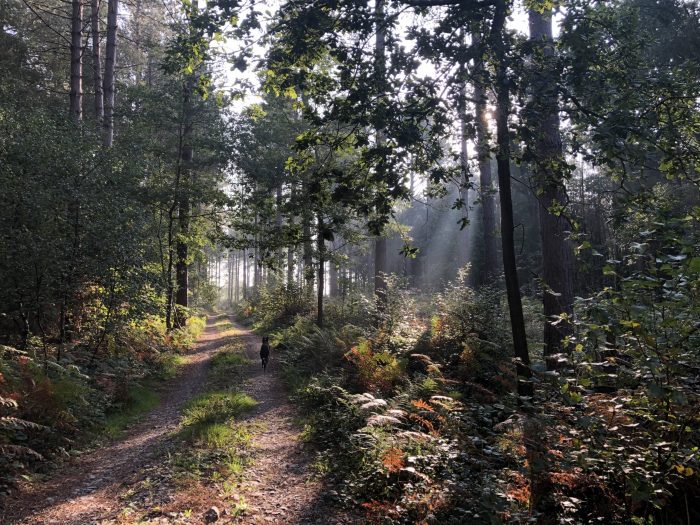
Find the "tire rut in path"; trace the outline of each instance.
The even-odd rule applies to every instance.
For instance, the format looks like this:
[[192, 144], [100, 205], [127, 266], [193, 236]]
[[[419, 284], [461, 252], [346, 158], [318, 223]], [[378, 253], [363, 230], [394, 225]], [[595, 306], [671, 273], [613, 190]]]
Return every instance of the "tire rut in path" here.
[[173, 432], [179, 427], [181, 411], [185, 403], [200, 391], [205, 381], [209, 362], [218, 349], [231, 339], [218, 333], [214, 321], [220, 317], [209, 317], [206, 327], [180, 374], [172, 380], [162, 402], [139, 422], [127, 431], [126, 438], [77, 458], [58, 475], [44, 483], [26, 488], [6, 503], [4, 515], [0, 515], [0, 523], [23, 525], [53, 524], [68, 525], [84, 525], [108, 518], [118, 510], [119, 504], [118, 495], [122, 487], [132, 483], [140, 468], [169, 447]]

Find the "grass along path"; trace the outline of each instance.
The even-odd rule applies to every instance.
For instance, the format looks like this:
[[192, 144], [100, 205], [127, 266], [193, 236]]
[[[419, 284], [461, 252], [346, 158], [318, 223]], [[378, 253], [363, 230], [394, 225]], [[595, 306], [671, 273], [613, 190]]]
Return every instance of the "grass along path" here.
[[157, 523], [162, 524], [201, 524], [213, 518], [213, 507], [217, 509], [217, 523], [240, 524], [318, 525], [353, 524], [357, 521], [333, 507], [327, 497], [328, 491], [311, 467], [312, 455], [303, 444], [294, 409], [282, 387], [274, 354], [267, 373], [263, 373], [258, 359], [259, 337], [222, 316], [208, 319], [207, 328], [178, 376], [173, 379], [161, 403], [125, 432], [121, 440], [77, 459], [61, 474], [48, 482], [27, 489], [8, 506], [8, 514], [0, 517], [0, 523], [28, 525], [53, 523], [64, 525]]

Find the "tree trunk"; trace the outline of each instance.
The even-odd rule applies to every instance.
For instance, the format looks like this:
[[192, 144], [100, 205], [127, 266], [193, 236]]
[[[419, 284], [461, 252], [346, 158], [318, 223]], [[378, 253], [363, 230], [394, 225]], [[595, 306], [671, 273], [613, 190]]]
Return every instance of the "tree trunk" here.
[[294, 284], [294, 248], [291, 246], [287, 248], [287, 286], [290, 287]]
[[279, 286], [283, 285], [284, 250], [281, 245], [282, 239], [282, 185], [280, 184], [276, 189], [276, 207], [275, 226], [277, 234], [277, 242], [281, 244], [276, 251], [275, 266], [272, 271], [274, 285]]
[[83, 115], [83, 94], [82, 81], [83, 77], [82, 66], [82, 36], [83, 14], [83, 7], [82, 0], [72, 0], [71, 33], [70, 56], [70, 114], [72, 119], [76, 122], [81, 122]]
[[303, 253], [303, 271], [305, 288], [309, 298], [311, 298], [314, 284], [313, 256], [312, 249], [310, 218], [308, 213], [304, 213], [302, 217]]
[[387, 245], [385, 237], [378, 237], [375, 239], [374, 254], [374, 288], [377, 307], [380, 313], [384, 311], [387, 303], [387, 284], [386, 280], [387, 266]]
[[[378, 312], [381, 313], [385, 310], [387, 301], [387, 285], [386, 281], [387, 265], [387, 252], [386, 237], [378, 236], [375, 240], [374, 263], [374, 286], [375, 296]], [[384, 15], [384, 4], [385, 0], [376, 0], [375, 8], [376, 28], [375, 53], [375, 63], [377, 81], [379, 85], [384, 86], [385, 82], [386, 70], [385, 46], [386, 34]], [[385, 137], [383, 131], [378, 129], [376, 133], [377, 148], [381, 148], [385, 143]], [[382, 95], [383, 89], [380, 88], [378, 96]]]
[[[253, 265], [253, 288], [256, 292], [260, 284], [261, 276], [260, 271], [261, 267], [260, 263], [259, 240], [258, 226], [259, 224], [259, 216], [256, 210], [254, 220], [254, 238]], [[256, 188], [257, 191], [257, 185]]]
[[[189, 222], [190, 209], [189, 188], [184, 188], [183, 194], [180, 198], [178, 208], [178, 223], [179, 229], [176, 247], [176, 270], [175, 318], [174, 325], [176, 328], [184, 326], [187, 319], [188, 295], [189, 284], [188, 275], [188, 248], [187, 237], [189, 233]], [[192, 150], [190, 146], [186, 146], [183, 150], [183, 162], [191, 162], [192, 158]]]
[[119, 0], [108, 0], [108, 15], [107, 20], [106, 43], [105, 69], [103, 82], [104, 104], [104, 136], [103, 143], [105, 147], [111, 147], [113, 143], [114, 127], [115, 80], [116, 53], [117, 39]]
[[[175, 219], [174, 215], [177, 204], [175, 199], [168, 210], [167, 252], [168, 252], [167, 262], [165, 270], [166, 290], [166, 331], [169, 332], [173, 329], [172, 316], [174, 300], [174, 284], [172, 275], [173, 271], [174, 256], [173, 249], [174, 223]], [[179, 184], [180, 173], [176, 174], [176, 189]]]
[[248, 297], [247, 293], [248, 287], [248, 271], [249, 273], [248, 265], [248, 261], [247, 250], [243, 248], [243, 271], [242, 296], [245, 301]]
[[[486, 107], [487, 100], [484, 86], [483, 65], [480, 61], [476, 63], [476, 80], [474, 86], [476, 121], [477, 152], [479, 168], [479, 180], [482, 222], [482, 231], [484, 248], [483, 255], [484, 270], [480, 280], [481, 284], [488, 284], [493, 281], [499, 272], [499, 266], [497, 262], [495, 205], [494, 198], [494, 190], [492, 181], [491, 158]], [[479, 42], [475, 38], [475, 43]]]
[[234, 297], [235, 303], [239, 303], [239, 287], [240, 277], [239, 273], [240, 265], [240, 251], [237, 250], [234, 255]]
[[229, 309], [233, 302], [233, 254], [231, 250], [229, 250], [227, 256], [227, 304]]
[[[338, 274], [338, 266], [334, 260], [330, 259], [329, 262], [329, 297], [337, 297], [339, 289]], [[332, 244], [333, 249], [335, 246], [335, 240]]]
[[325, 270], [326, 247], [323, 234], [324, 232], [324, 226], [322, 217], [319, 212], [317, 219], [318, 224], [317, 237], [318, 261], [317, 294], [317, 324], [319, 327], [323, 327], [324, 317], [324, 310], [323, 312], [324, 302]]
[[100, 39], [99, 16], [99, 12], [100, 0], [91, 0], [91, 22], [92, 44], [93, 75], [94, 95], [94, 108], [96, 120], [101, 123], [104, 116], [101, 63]]
[[176, 282], [174, 327], [178, 328], [185, 325], [187, 317], [189, 282], [188, 267], [188, 239], [190, 222], [191, 204], [190, 197], [192, 178], [192, 171], [193, 151], [191, 142], [192, 126], [191, 103], [192, 92], [194, 85], [194, 78], [188, 78], [183, 88], [183, 128], [181, 142], [181, 154], [182, 178], [178, 193], [178, 225], [179, 229], [176, 241], [176, 259], [175, 278]]
[[[561, 142], [554, 43], [552, 32], [552, 12], [548, 9], [541, 13], [535, 10], [529, 10], [530, 39], [533, 51], [531, 92], [526, 112], [534, 135], [532, 156], [533, 168], [539, 203], [539, 216], [542, 256], [543, 301], [546, 320], [544, 328], [544, 354], [546, 358], [563, 351], [563, 339], [572, 333], [570, 322], [564, 321], [554, 325], [553, 321], [563, 313], [570, 317], [573, 312], [573, 293], [572, 248], [568, 240], [569, 223], [564, 212], [568, 202], [565, 185], [566, 169]], [[552, 359], [546, 359], [549, 368], [553, 367]]]
[[[459, 190], [460, 198], [462, 204], [461, 213], [463, 219], [469, 220], [469, 186], [470, 182], [468, 160], [467, 107], [466, 100], [467, 94], [466, 85], [464, 85], [461, 90], [462, 101], [460, 111], [460, 154], [461, 178]], [[469, 243], [470, 230], [465, 222], [461, 224], [463, 232], [459, 241], [459, 266], [463, 268], [469, 261], [470, 256]]]
[[134, 45], [138, 54], [136, 59], [136, 63], [134, 67], [135, 73], [135, 81], [136, 85], [140, 84], [142, 79], [143, 59], [141, 48], [141, 27], [142, 5], [142, 0], [136, 0], [135, 5], [135, 9], [133, 21], [134, 25]]
[[496, 5], [493, 27], [495, 40], [494, 44], [496, 59], [496, 82], [497, 104], [496, 113], [497, 135], [497, 158], [499, 190], [501, 209], [501, 231], [504, 272], [514, 348], [518, 381], [518, 395], [523, 396], [532, 396], [531, 369], [518, 276], [514, 240], [514, 224], [511, 188], [510, 155], [510, 139], [508, 125], [508, 118], [510, 110], [510, 82], [507, 75], [506, 50], [504, 27], [507, 14], [507, 6], [505, 0], [499, 0]]

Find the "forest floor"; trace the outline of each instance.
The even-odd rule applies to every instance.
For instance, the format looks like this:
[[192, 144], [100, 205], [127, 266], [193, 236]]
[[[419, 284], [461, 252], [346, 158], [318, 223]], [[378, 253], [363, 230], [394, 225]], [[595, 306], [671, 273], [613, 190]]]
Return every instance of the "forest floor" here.
[[[326, 525], [355, 523], [355, 519], [336, 508], [329, 501], [330, 489], [312, 469], [313, 454], [300, 438], [301, 433], [295, 408], [289, 401], [281, 383], [273, 354], [268, 373], [261, 370], [258, 355], [259, 338], [234, 323], [224, 333], [216, 328], [217, 317], [209, 317], [207, 326], [179, 375], [169, 382], [162, 403], [127, 430], [123, 438], [78, 457], [47, 482], [24, 486], [8, 504], [0, 523], [21, 525], [50, 524], [67, 525], [149, 523], [197, 524], [212, 522], [214, 506], [218, 510], [217, 523], [245, 524]], [[240, 390], [257, 400], [257, 405], [239, 420], [251, 434], [249, 455], [240, 474], [232, 481], [218, 483], [205, 479], [183, 483], [173, 473], [170, 460], [182, 442], [177, 439], [183, 409], [189, 400], [206, 389], [209, 366], [214, 355], [238, 336], [244, 338], [249, 362], [243, 366]]]

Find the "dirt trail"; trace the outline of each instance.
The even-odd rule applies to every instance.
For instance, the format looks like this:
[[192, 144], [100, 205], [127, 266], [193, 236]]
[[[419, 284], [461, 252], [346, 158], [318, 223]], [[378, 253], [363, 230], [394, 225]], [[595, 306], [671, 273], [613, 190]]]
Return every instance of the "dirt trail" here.
[[[204, 387], [209, 361], [219, 348], [230, 342], [231, 335], [218, 332], [212, 317], [180, 375], [173, 380], [160, 405], [131, 428], [122, 440], [75, 459], [61, 474], [46, 482], [24, 490], [6, 505], [5, 513], [0, 516], [0, 524], [27, 525], [49, 524], [72, 525], [131, 523], [122, 513], [120, 495], [143, 480], [144, 474], [173, 444], [173, 435], [178, 428], [183, 405]], [[294, 410], [281, 386], [274, 354], [267, 373], [263, 373], [258, 359], [258, 338], [236, 325], [238, 333], [246, 339], [248, 357], [252, 360], [244, 372], [244, 390], [258, 401], [257, 407], [245, 419], [259, 429], [253, 437], [253, 462], [245, 470], [237, 488], [241, 502], [245, 501], [247, 508], [243, 514], [235, 517], [224, 514], [216, 523], [307, 525], [355, 523], [353, 519], [338, 512], [327, 503], [323, 484], [313, 476], [309, 467], [311, 458], [299, 439], [300, 430], [294, 423]], [[181, 512], [171, 520], [159, 513], [152, 523], [203, 523], [202, 512], [183, 518]]]
[[309, 465], [312, 459], [300, 440], [300, 430], [295, 421], [295, 411], [282, 387], [278, 374], [278, 363], [273, 351], [267, 373], [263, 372], [259, 357], [259, 338], [243, 328], [238, 327], [247, 341], [247, 354], [252, 363], [246, 372], [247, 379], [243, 389], [258, 401], [258, 405], [248, 417], [249, 421], [259, 423], [262, 430], [253, 437], [255, 451], [253, 464], [246, 469], [239, 492], [249, 506], [246, 514], [232, 522], [244, 524], [304, 524], [325, 525], [356, 523], [354, 519], [333, 507], [328, 500], [329, 493], [323, 483], [312, 473]]

